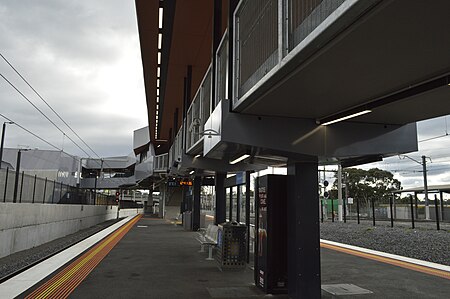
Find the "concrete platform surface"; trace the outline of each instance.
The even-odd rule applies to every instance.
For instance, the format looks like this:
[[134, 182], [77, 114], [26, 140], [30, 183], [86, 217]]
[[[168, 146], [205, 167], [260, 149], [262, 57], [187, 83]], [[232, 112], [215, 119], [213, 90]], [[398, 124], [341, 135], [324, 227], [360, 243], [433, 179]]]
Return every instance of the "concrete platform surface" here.
[[[76, 289], [68, 298], [268, 298], [289, 298], [285, 295], [266, 295], [253, 285], [253, 271], [248, 267], [243, 271], [231, 271], [221, 272], [214, 261], [206, 261], [207, 253], [199, 253], [200, 246], [195, 239], [196, 232], [188, 232], [166, 221], [145, 217], [140, 220], [134, 226], [103, 260]], [[328, 249], [322, 248], [322, 289], [322, 298], [450, 298], [450, 280], [443, 278]]]

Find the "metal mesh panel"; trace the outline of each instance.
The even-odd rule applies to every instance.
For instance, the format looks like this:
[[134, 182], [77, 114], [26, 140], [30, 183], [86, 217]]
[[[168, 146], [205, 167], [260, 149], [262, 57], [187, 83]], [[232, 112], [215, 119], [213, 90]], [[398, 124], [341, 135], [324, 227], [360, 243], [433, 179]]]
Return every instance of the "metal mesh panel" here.
[[216, 92], [215, 96], [214, 109], [218, 104], [219, 102], [227, 98], [228, 76], [228, 36], [225, 32], [224, 38], [220, 46], [217, 51], [216, 58]]
[[16, 175], [15, 171], [7, 170], [2, 170], [3, 173], [2, 180], [0, 183], [2, 186], [1, 192], [0, 196], [1, 196], [3, 202], [13, 202], [13, 196], [15, 180], [15, 175]]
[[249, 0], [243, 1], [236, 15], [237, 40], [236, 43], [238, 50], [236, 54], [238, 74], [237, 75], [237, 99], [243, 95], [267, 74], [278, 62], [278, 0]]
[[289, 0], [289, 12], [288, 16], [289, 24], [289, 50], [291, 50], [302, 41], [343, 3], [346, 1], [344, 0]]

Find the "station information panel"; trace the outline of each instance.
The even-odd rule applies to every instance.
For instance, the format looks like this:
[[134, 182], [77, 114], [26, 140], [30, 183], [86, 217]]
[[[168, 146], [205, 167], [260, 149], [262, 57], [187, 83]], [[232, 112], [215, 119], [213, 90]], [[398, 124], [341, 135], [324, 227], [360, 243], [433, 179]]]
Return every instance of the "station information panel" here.
[[256, 230], [257, 234], [256, 238], [255, 255], [255, 284], [266, 292], [274, 294], [287, 292], [287, 221], [286, 217], [287, 195], [287, 176], [277, 175], [269, 175], [258, 178], [256, 204], [257, 211], [256, 220]]

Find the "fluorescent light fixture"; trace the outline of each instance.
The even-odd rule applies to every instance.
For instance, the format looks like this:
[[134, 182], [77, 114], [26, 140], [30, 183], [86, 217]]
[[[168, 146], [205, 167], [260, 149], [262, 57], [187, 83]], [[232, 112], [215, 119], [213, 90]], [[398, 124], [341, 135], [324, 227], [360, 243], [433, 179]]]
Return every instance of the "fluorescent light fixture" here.
[[194, 174], [195, 170], [191, 170], [193, 171], [189, 172], [190, 175]]
[[326, 122], [322, 124], [321, 125], [325, 126], [342, 121], [352, 118], [362, 115], [372, 112], [371, 110], [366, 110], [346, 116], [330, 121]]
[[157, 77], [160, 77], [160, 67], [158, 67], [157, 70]]
[[200, 156], [202, 155], [198, 154], [193, 158], [197, 158], [202, 157]]
[[157, 79], [157, 86], [159, 89], [160, 85], [160, 81], [161, 80]]
[[235, 164], [251, 156], [249, 154], [245, 154], [240, 157], [230, 162], [230, 164]]
[[159, 28], [162, 28], [163, 24], [163, 9], [161, 6], [159, 9]]
[[158, 49], [162, 49], [162, 35], [160, 32], [158, 35]]
[[158, 52], [158, 63], [160, 66], [161, 62], [161, 54], [162, 53]]

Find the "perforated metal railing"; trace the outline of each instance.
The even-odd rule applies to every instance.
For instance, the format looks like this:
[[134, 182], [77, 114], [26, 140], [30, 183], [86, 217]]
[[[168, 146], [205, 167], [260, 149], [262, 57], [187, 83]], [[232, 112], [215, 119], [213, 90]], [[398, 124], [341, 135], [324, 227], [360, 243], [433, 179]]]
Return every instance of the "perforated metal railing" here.
[[219, 104], [219, 102], [227, 98], [228, 94], [227, 90], [228, 88], [228, 56], [229, 58], [228, 51], [228, 34], [226, 31], [217, 50], [216, 57], [216, 91], [215, 95], [214, 108]]
[[187, 146], [188, 150], [196, 144], [203, 137], [201, 133], [204, 129], [204, 125], [206, 121], [211, 113], [211, 109], [212, 95], [211, 90], [212, 86], [211, 73], [211, 65], [207, 71], [193, 100], [188, 110], [187, 115], [187, 124], [186, 122], [187, 130], [186, 134]]
[[243, 95], [253, 86], [278, 63], [279, 57], [278, 53], [279, 49], [278, 40], [278, 0], [247, 0], [241, 2], [235, 16], [235, 48], [236, 64], [235, 79], [236, 81], [235, 92], [238, 98]]
[[288, 9], [288, 32], [289, 50], [291, 50], [297, 46], [301, 42], [315, 29], [329, 16], [341, 5], [346, 1], [344, 0], [289, 0]]
[[183, 146], [183, 138], [184, 126], [181, 126], [181, 127], [178, 132], [171, 147], [169, 151], [169, 169], [174, 166], [175, 166], [175, 162], [179, 162], [181, 161]]
[[235, 28], [234, 43], [234, 75], [233, 100], [235, 104], [253, 87], [259, 83], [272, 69], [281, 63], [284, 57], [297, 46], [344, 3], [349, 0], [242, 0], [235, 14], [234, 24]]

